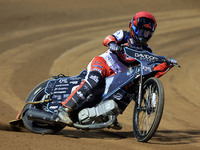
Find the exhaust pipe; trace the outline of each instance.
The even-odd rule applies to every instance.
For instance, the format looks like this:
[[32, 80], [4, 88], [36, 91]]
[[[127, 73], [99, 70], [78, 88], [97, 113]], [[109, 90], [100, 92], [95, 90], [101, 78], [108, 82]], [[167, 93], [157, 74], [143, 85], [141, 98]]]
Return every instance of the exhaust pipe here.
[[27, 117], [28, 119], [36, 122], [49, 124], [51, 125], [55, 125], [56, 122], [54, 120], [55, 114], [51, 113], [52, 112], [47, 112], [43, 110], [31, 108], [32, 109], [27, 109], [29, 110], [25, 113], [27, 113]]

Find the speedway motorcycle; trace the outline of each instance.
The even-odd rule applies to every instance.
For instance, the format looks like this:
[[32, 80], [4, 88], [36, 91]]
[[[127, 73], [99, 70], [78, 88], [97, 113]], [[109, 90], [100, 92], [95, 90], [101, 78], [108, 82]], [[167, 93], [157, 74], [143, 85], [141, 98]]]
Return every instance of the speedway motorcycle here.
[[[135, 66], [130, 66], [128, 70], [109, 77], [105, 78], [105, 83], [97, 91], [99, 92], [93, 96], [88, 96], [88, 101], [73, 111], [70, 117], [73, 121], [72, 127], [78, 129], [89, 130], [106, 128], [110, 128], [114, 123], [119, 112], [117, 101], [123, 101], [123, 97], [127, 95], [126, 90], [132, 93], [134, 102], [135, 102], [132, 120], [134, 137], [135, 136], [139, 142], [146, 142], [152, 138], [158, 128], [162, 115], [164, 107], [164, 91], [162, 83], [159, 79], [154, 77], [157, 71], [152, 71], [155, 65], [165, 62], [170, 63], [165, 57], [152, 54], [146, 51], [123, 45], [122, 49], [128, 56], [133, 58], [138, 61], [139, 65]], [[54, 133], [62, 130], [66, 126], [56, 121], [55, 117], [62, 102], [69, 96], [73, 89], [79, 85], [85, 77], [88, 71], [84, 70], [78, 75], [71, 77], [60, 74], [37, 85], [30, 93], [23, 107], [20, 111], [16, 118], [16, 120], [10, 121], [10, 125], [14, 128], [19, 127], [24, 127], [33, 132], [41, 134]], [[177, 64], [169, 64], [172, 66], [180, 66]]]

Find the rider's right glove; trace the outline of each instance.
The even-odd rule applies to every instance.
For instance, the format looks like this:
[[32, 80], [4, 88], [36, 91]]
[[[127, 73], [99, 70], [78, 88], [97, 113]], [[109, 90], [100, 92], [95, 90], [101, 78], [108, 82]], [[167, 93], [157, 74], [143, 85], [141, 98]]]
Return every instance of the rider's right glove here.
[[109, 44], [109, 49], [114, 52], [116, 52], [120, 50], [120, 46], [119, 46], [116, 44], [112, 42], [112, 43]]
[[172, 64], [170, 65], [177, 64], [177, 61], [175, 59], [171, 58], [169, 59], [168, 60], [169, 65]]

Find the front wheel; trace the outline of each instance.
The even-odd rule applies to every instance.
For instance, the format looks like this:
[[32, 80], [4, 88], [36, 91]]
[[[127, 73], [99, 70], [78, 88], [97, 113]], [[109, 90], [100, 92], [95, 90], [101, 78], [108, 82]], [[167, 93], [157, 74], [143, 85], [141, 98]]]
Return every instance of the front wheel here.
[[159, 125], [162, 115], [164, 107], [164, 89], [162, 84], [160, 80], [157, 78], [152, 77], [152, 78], [147, 79], [144, 83], [142, 93], [142, 98], [139, 106], [137, 103], [138, 102], [136, 102], [133, 115], [133, 130], [134, 134], [138, 141], [142, 142], [146, 142], [151, 139], [151, 138], [155, 133]]

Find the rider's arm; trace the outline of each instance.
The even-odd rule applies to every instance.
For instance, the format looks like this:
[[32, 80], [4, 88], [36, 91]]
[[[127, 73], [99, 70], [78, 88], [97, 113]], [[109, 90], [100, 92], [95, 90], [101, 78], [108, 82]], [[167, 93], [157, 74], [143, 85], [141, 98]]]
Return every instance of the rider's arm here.
[[122, 30], [118, 30], [118, 31], [111, 35], [109, 35], [104, 39], [103, 44], [104, 46], [108, 47], [110, 43], [114, 43], [117, 44], [123, 40], [124, 36], [124, 31]]

